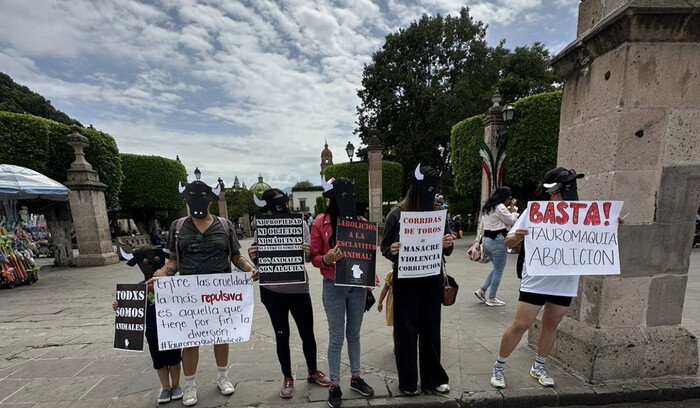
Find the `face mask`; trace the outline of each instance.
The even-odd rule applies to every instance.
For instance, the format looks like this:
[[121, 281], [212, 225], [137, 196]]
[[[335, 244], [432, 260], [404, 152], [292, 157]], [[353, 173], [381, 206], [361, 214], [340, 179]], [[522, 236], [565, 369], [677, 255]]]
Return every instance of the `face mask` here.
[[[281, 197], [270, 200], [268, 206], [268, 210], [275, 214], [286, 214], [291, 213], [287, 205], [288, 203], [288, 197], [283, 195]], [[281, 207], [279, 211], [277, 207]]]
[[194, 218], [203, 219], [207, 217], [209, 207], [212, 200], [218, 199], [219, 190], [219, 186], [215, 189], [213, 189], [203, 182], [198, 180], [188, 184], [186, 188], [180, 187], [180, 196], [185, 198], [190, 210], [190, 215]]
[[334, 183], [330, 184], [322, 180], [322, 184], [325, 190], [323, 195], [336, 203], [339, 217], [350, 218], [355, 218], [354, 185], [349, 183]]
[[127, 259], [127, 265], [130, 266], [138, 265], [146, 280], [150, 279], [157, 270], [163, 267], [170, 254], [161, 248], [155, 249], [148, 249], [135, 252], [131, 254], [127, 254], [120, 248], [121, 253], [123, 258]]
[[430, 211], [434, 210], [434, 205], [436, 196], [438, 193], [440, 178], [423, 175], [420, 171], [420, 164], [416, 167], [412, 181], [412, 187], [420, 189], [420, 199], [421, 205], [420, 207], [422, 211]]
[[568, 201], [575, 201], [579, 200], [576, 181], [575, 180], [570, 183], [562, 187], [560, 191], [563, 200]]

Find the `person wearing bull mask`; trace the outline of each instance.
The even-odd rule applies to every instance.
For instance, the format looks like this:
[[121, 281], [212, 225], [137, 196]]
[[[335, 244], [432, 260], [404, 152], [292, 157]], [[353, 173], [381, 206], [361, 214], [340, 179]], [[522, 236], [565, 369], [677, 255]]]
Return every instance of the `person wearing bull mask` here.
[[[579, 275], [563, 275], [533, 276], [528, 274], [525, 256], [524, 240], [529, 231], [523, 226], [530, 216], [528, 208], [518, 219], [507, 234], [504, 242], [507, 247], [513, 248], [522, 243], [516, 267], [521, 280], [519, 298], [514, 319], [505, 331], [502, 337], [497, 358], [492, 371], [491, 386], [500, 389], [505, 388], [504, 372], [506, 359], [518, 345], [525, 332], [531, 327], [542, 308], [541, 327], [537, 344], [537, 354], [529, 372], [530, 376], [536, 379], [542, 386], [551, 387], [555, 385], [554, 379], [549, 375], [545, 365], [556, 340], [558, 326], [570, 307], [573, 297], [577, 296]], [[537, 196], [548, 196], [550, 201], [579, 201], [576, 180], [585, 176], [571, 169], [559, 167], [546, 172], [542, 185], [536, 191]], [[618, 224], [624, 224], [623, 220], [618, 218]]]
[[[231, 273], [231, 263], [244, 272], [252, 273], [252, 279], [257, 280], [257, 269], [239, 253], [240, 245], [235, 235], [235, 231], [230, 221], [210, 215], [209, 209], [211, 202], [218, 199], [221, 187], [212, 188], [199, 179], [201, 174], [197, 168], [195, 172], [197, 179], [184, 187], [180, 187], [180, 196], [186, 199], [191, 215], [173, 222], [170, 227], [168, 241], [170, 256], [169, 261], [153, 275], [157, 276], [173, 276], [178, 272], [182, 275], [190, 275], [224, 273]], [[184, 388], [183, 405], [190, 406], [198, 403], [195, 379], [199, 358], [199, 347], [183, 348], [182, 361], [185, 384]], [[223, 395], [231, 395], [235, 390], [227, 375], [229, 344], [217, 344], [213, 346], [218, 373], [217, 385]], [[152, 280], [149, 280], [149, 290], [152, 290]]]
[[345, 178], [332, 179], [328, 182], [322, 177], [323, 195], [327, 200], [327, 210], [316, 217], [311, 230], [311, 263], [319, 268], [323, 277], [323, 291], [322, 298], [327, 317], [329, 334], [328, 357], [331, 384], [329, 388], [328, 406], [336, 408], [341, 406], [342, 396], [340, 385], [340, 363], [344, 332], [347, 339], [351, 373], [350, 389], [364, 396], [374, 396], [374, 390], [360, 376], [360, 333], [367, 296], [367, 289], [359, 287], [335, 286], [335, 264], [343, 255], [336, 241], [337, 222], [339, 218], [356, 218], [353, 184]]
[[[275, 331], [277, 354], [284, 377], [280, 398], [291, 398], [294, 394], [294, 383], [292, 371], [289, 341], [290, 335], [289, 316], [290, 312], [297, 326], [302, 342], [302, 347], [307, 366], [307, 381], [327, 388], [330, 384], [330, 380], [317, 366], [317, 349], [313, 326], [313, 310], [309, 289], [308, 274], [305, 282], [285, 285], [260, 286], [260, 300], [265, 306]], [[278, 189], [267, 189], [262, 196], [263, 200], [259, 200], [255, 194], [254, 199], [263, 214], [291, 214], [288, 204], [289, 197]], [[304, 243], [302, 249], [308, 261], [310, 254], [310, 236], [307, 222], [302, 222]], [[258, 255], [257, 234], [255, 234], [252, 244], [248, 251], [249, 257], [258, 265]]]
[[[146, 305], [146, 323], [145, 334], [154, 369], [156, 370], [161, 386], [161, 390], [157, 399], [158, 404], [183, 398], [183, 392], [180, 386], [181, 362], [181, 349], [175, 349], [160, 351], [158, 347], [158, 342], [155, 301], [153, 297], [149, 296]], [[120, 248], [121, 255], [127, 261], [127, 265], [131, 267], [137, 265], [143, 274], [145, 279], [138, 283], [144, 283], [153, 277], [155, 271], [163, 267], [168, 254], [168, 249], [152, 247], [143, 247], [132, 253], [127, 253]], [[116, 311], [119, 305], [116, 300], [111, 307]]]
[[[451, 390], [448, 384], [449, 378], [440, 361], [440, 327], [443, 285], [443, 274], [416, 278], [399, 278], [398, 273], [400, 241], [400, 220], [402, 211], [434, 211], [436, 206], [435, 202], [440, 182], [440, 174], [431, 167], [419, 165], [416, 168], [404, 200], [387, 215], [381, 250], [383, 256], [392, 261], [393, 266], [394, 326], [396, 342], [396, 358], [399, 381], [398, 388], [404, 395], [412, 396], [420, 394], [418, 386], [418, 367], [417, 360], [420, 351], [420, 384], [422, 389], [431, 392], [447, 393]], [[445, 232], [442, 240], [443, 256], [449, 256], [454, 248], [447, 218], [445, 224]]]

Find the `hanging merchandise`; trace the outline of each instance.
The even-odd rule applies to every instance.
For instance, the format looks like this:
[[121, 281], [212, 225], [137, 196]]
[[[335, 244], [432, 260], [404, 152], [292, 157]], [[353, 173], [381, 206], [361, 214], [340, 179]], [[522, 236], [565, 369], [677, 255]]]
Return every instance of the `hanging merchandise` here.
[[0, 228], [0, 287], [5, 287], [12, 288], [21, 284], [32, 284], [38, 280], [38, 273], [39, 269], [34, 260], [34, 255], [30, 248], [33, 244], [31, 241], [31, 233], [27, 234], [22, 223], [18, 223], [16, 232], [10, 231], [5, 227]]

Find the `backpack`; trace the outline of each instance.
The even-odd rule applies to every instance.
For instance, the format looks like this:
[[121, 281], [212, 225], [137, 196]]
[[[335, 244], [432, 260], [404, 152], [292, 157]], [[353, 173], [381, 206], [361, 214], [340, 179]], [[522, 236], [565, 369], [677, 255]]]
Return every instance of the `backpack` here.
[[[184, 223], [188, 217], [183, 217], [176, 220], [175, 233], [175, 248], [178, 261], [180, 263], [179, 248], [179, 233]], [[231, 247], [231, 243], [230, 228], [227, 219], [222, 217], [217, 216], [227, 236], [228, 255], [230, 260], [232, 252]]]

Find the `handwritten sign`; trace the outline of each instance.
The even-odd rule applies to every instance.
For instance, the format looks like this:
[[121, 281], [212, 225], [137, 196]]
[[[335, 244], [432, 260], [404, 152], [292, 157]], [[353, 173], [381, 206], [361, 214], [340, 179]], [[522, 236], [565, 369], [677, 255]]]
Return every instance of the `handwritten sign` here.
[[365, 221], [344, 219], [339, 218], [337, 224], [336, 241], [343, 255], [336, 263], [335, 272], [335, 285], [344, 286], [372, 287], [375, 285], [376, 259], [377, 224]]
[[236, 343], [248, 341], [250, 336], [254, 306], [253, 289], [253, 281], [248, 273], [226, 273], [222, 274], [189, 275], [156, 278], [154, 285], [156, 304], [156, 316], [159, 345], [159, 350], [166, 350], [216, 344]]
[[306, 273], [304, 263], [304, 256], [301, 245], [303, 244], [303, 219], [301, 214], [277, 214], [269, 215], [265, 214], [256, 216], [256, 229], [258, 248], [258, 268], [260, 285], [269, 285], [292, 284], [306, 281]]
[[525, 238], [525, 261], [528, 274], [534, 276], [586, 275], [603, 275], [620, 274], [618, 243], [618, 219], [623, 203], [619, 201], [536, 201], [529, 203], [527, 212], [523, 221], [528, 233]]
[[118, 306], [115, 315], [115, 324], [114, 349], [118, 349], [130, 351], [143, 351], [146, 313], [146, 284], [117, 284], [116, 289], [116, 299]]
[[398, 278], [416, 278], [441, 274], [442, 250], [442, 239], [445, 233], [446, 210], [424, 212], [402, 212], [400, 220], [400, 240], [401, 246], [399, 251]]

